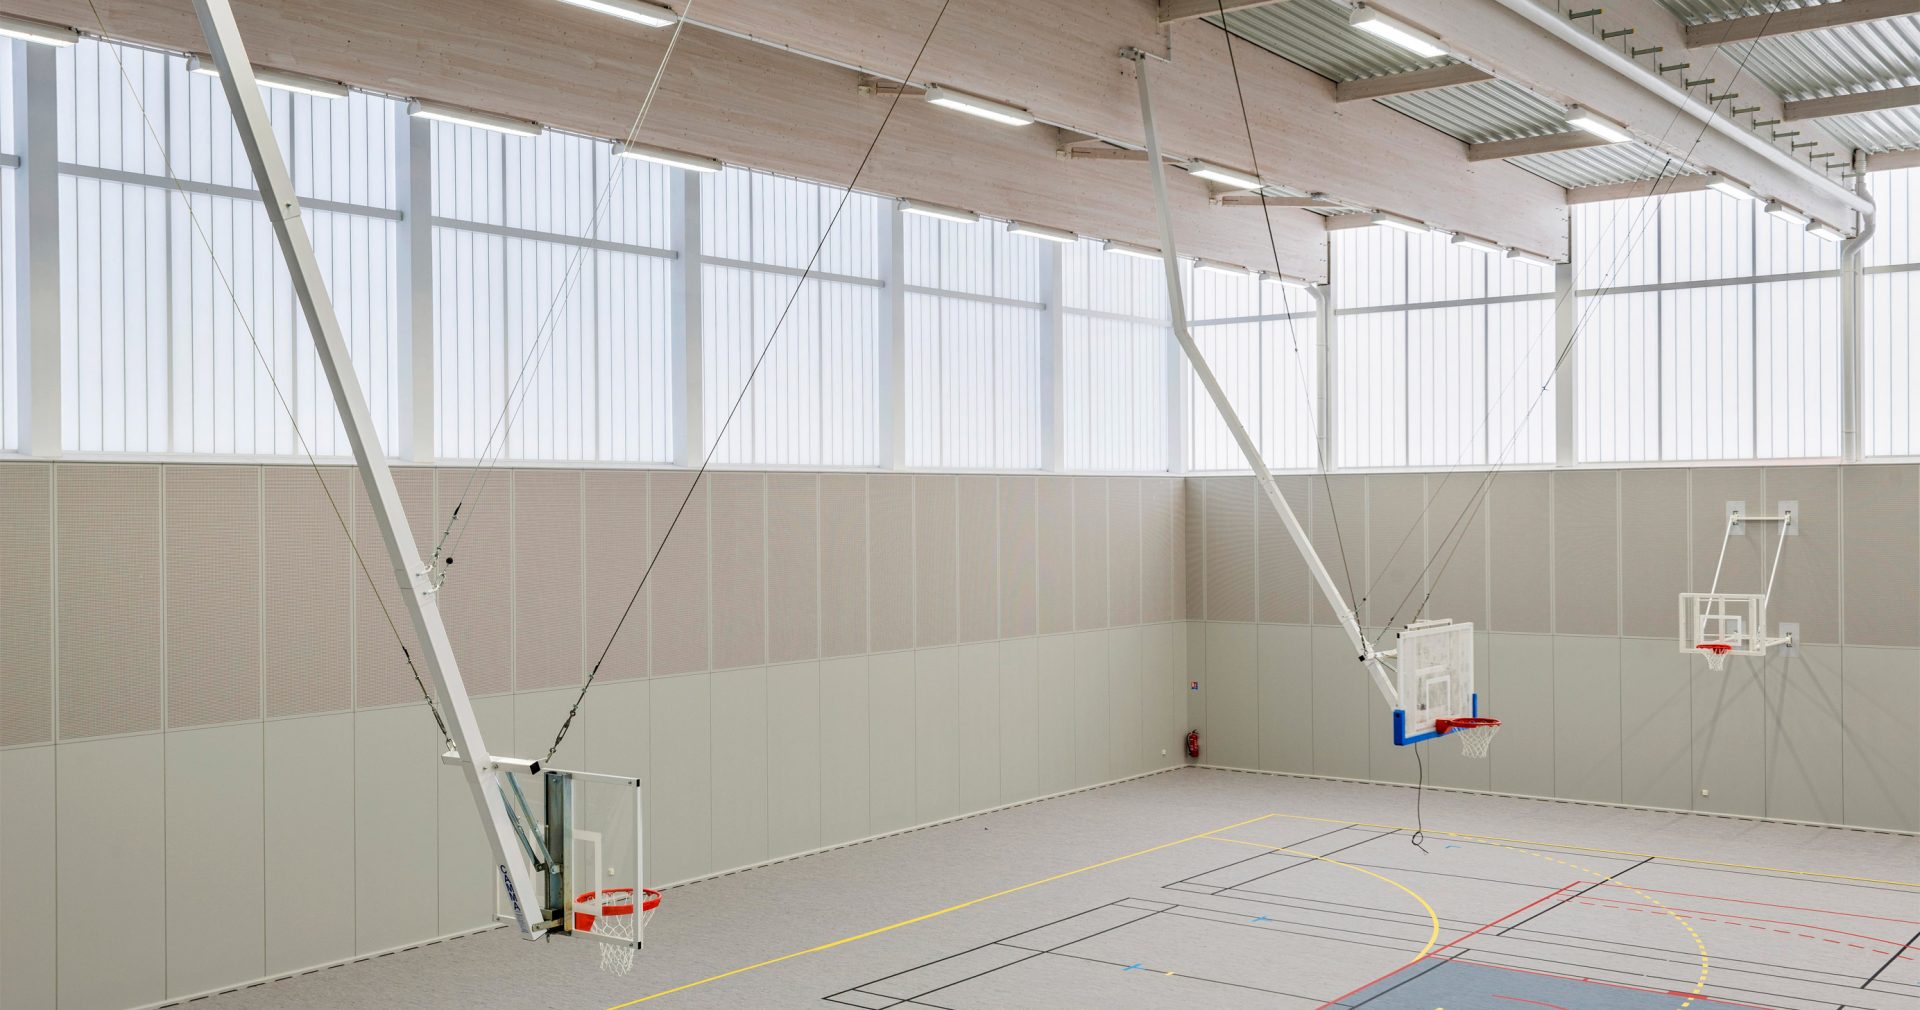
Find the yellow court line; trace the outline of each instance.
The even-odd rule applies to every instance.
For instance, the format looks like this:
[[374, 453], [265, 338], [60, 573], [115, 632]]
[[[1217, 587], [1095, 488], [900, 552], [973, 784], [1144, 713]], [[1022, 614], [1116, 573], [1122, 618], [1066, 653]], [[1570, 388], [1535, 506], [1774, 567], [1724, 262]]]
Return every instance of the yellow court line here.
[[829, 942], [717, 974], [616, 1005], [607, 1010], [618, 1010], [765, 967], [837, 947], [931, 919], [997, 898], [1210, 836], [1222, 831], [1230, 830], [1266, 820], [1277, 815], [1267, 814], [1066, 871], [979, 897], [928, 913]]
[[[1671, 862], [1780, 873], [1798, 876], [1920, 889], [1920, 882], [1878, 879], [1750, 864], [1744, 864], [1632, 851], [1590, 847], [1562, 843], [1425, 829], [1426, 834], [1522, 845], [1531, 845], [1575, 851], [1655, 859]], [[1281, 813], [1272, 816], [1294, 820], [1403, 831], [1417, 830], [1410, 826], [1364, 822]]]
[[1425, 946], [1409, 963], [1418, 962], [1434, 949], [1437, 943], [1441, 928], [1437, 912], [1426, 899], [1410, 888], [1390, 878], [1366, 868], [1334, 859], [1298, 850], [1239, 839], [1208, 835], [1207, 840], [1238, 844], [1306, 857], [1359, 872], [1380, 880], [1402, 891], [1415, 900], [1428, 914], [1431, 924], [1431, 932]]

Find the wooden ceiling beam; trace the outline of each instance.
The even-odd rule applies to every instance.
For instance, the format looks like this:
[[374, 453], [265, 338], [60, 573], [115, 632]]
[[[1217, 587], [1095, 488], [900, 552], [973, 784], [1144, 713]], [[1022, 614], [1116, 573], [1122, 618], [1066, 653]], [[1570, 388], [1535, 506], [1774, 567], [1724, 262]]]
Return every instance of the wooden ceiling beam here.
[[1843, 0], [1836, 2], [1690, 25], [1685, 28], [1685, 47], [1695, 49], [1744, 42], [1916, 14], [1920, 14], [1920, 0]]
[[1496, 79], [1493, 75], [1469, 64], [1457, 63], [1440, 67], [1342, 82], [1335, 86], [1334, 100], [1340, 103], [1374, 99], [1483, 82]]
[[1158, 20], [1164, 24], [1221, 14], [1222, 8], [1228, 13], [1285, 2], [1285, 0], [1159, 0]]
[[1920, 106], [1920, 86], [1908, 86], [1819, 98], [1784, 102], [1782, 120], [1797, 121]]
[[1477, 162], [1562, 152], [1607, 145], [1611, 142], [1583, 130], [1562, 133], [1512, 140], [1469, 144], [1468, 149], [1468, 160]]

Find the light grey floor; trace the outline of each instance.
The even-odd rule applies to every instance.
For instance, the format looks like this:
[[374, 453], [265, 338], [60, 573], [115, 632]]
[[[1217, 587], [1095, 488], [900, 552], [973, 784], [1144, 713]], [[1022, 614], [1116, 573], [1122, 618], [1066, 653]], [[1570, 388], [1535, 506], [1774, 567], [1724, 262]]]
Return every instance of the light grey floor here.
[[195, 1008], [551, 1007], [602, 1010], [1129, 853], [1159, 849], [833, 947], [656, 997], [645, 1005], [676, 1008], [923, 1007], [963, 1010], [1035, 1008], [1223, 1007], [1525, 1010], [1531, 1004], [1579, 1010], [1667, 1010], [1735, 1005], [1801, 1010], [1920, 1010], [1920, 885], [1920, 840], [1905, 836], [1438, 792], [1425, 795], [1426, 848], [1412, 845], [1413, 790], [1189, 768], [669, 890], [632, 978], [601, 974], [591, 941], [522, 942], [500, 930], [203, 1000]]

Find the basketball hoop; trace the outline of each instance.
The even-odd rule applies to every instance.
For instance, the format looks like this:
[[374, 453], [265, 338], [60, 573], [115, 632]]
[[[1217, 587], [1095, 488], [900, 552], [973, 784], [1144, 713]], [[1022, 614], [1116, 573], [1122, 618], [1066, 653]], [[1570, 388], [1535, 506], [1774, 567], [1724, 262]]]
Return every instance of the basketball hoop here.
[[1713, 671], [1719, 671], [1724, 669], [1727, 655], [1732, 651], [1734, 645], [1724, 642], [1710, 642], [1696, 645], [1695, 648], [1702, 651], [1706, 659], [1708, 668]]
[[1500, 729], [1500, 720], [1492, 718], [1437, 719], [1434, 727], [1443, 735], [1456, 735], [1460, 737], [1464, 755], [1470, 758], [1484, 758], [1488, 756], [1491, 741]]
[[600, 941], [600, 967], [604, 971], [623, 977], [632, 973], [639, 927], [649, 920], [662, 901], [659, 891], [641, 888], [644, 898], [636, 915], [633, 887], [617, 887], [585, 892], [576, 897], [573, 928], [575, 933], [589, 934]]

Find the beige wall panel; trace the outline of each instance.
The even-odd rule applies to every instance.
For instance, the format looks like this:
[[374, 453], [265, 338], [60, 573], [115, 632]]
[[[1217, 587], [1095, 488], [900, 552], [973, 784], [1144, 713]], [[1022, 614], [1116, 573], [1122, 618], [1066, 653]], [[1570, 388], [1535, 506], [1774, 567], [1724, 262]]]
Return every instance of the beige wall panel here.
[[768, 745], [768, 670], [756, 667], [722, 671], [711, 674], [711, 816], [713, 869], [722, 870], [762, 862], [769, 857], [770, 819]]
[[869, 708], [870, 692], [868, 658], [858, 657], [823, 660], [820, 672], [820, 828], [822, 844], [850, 841], [870, 834], [870, 725]]
[[713, 667], [727, 669], [765, 664], [766, 658], [766, 511], [764, 475], [755, 473], [718, 472], [708, 475], [710, 497]]
[[916, 644], [923, 648], [954, 644], [957, 635], [956, 478], [945, 475], [926, 475], [914, 478], [915, 496], [915, 612]]
[[578, 684], [583, 671], [582, 648], [583, 564], [582, 473], [559, 470], [523, 470], [513, 473], [514, 515], [514, 679], [516, 690], [522, 691]]
[[1000, 637], [1004, 639], [1029, 636], [1036, 633], [1038, 612], [1038, 559], [1037, 478], [1023, 476], [1003, 476], [998, 478], [999, 538], [999, 587]]
[[1175, 521], [1173, 504], [1180, 491], [1180, 481], [1158, 478], [1148, 478], [1139, 482], [1141, 514], [1141, 620], [1147, 624], [1173, 620], [1172, 586], [1176, 571], [1183, 567], [1184, 559], [1176, 556], [1172, 525]]
[[59, 915], [57, 862], [56, 803], [57, 789], [56, 748], [52, 746], [0, 748], [0, 799], [6, 816], [0, 818], [0, 850], [7, 855], [0, 863], [0, 907], [8, 911], [0, 920], [0, 1006], [51, 1007], [56, 1005], [57, 933], [50, 927]]
[[767, 479], [768, 646], [770, 663], [815, 659], [819, 654], [820, 590], [819, 479], [815, 474], [768, 474]]
[[869, 601], [867, 580], [869, 543], [867, 479], [859, 475], [825, 474], [821, 476], [821, 644], [823, 657], [862, 655], [868, 651]]
[[[41, 924], [57, 937], [57, 993], [59, 1010], [132, 1007], [161, 1002], [167, 995], [165, 736], [146, 735], [80, 742], [57, 747], [55, 826], [58, 842], [57, 859], [41, 870], [55, 878], [59, 903], [56, 922]], [[112, 909], [117, 931], [113, 957], [101, 959], [74, 953], [95, 949], [102, 943], [99, 910]]]
[[151, 465], [62, 464], [57, 471], [58, 493], [59, 737], [65, 739], [157, 730], [162, 726], [161, 502], [160, 467]]
[[[1346, 591], [1348, 607], [1358, 606], [1356, 599], [1364, 587], [1360, 581], [1366, 572], [1367, 510], [1364, 478], [1359, 476], [1336, 476], [1310, 482], [1311, 507], [1310, 536], [1316, 550], [1331, 573], [1336, 584]], [[1314, 623], [1338, 626], [1339, 617], [1317, 590], [1310, 595], [1310, 616]], [[1363, 606], [1361, 619], [1366, 620]]]
[[606, 653], [597, 679], [626, 680], [647, 676], [649, 668], [650, 612], [653, 576], [643, 588], [640, 581], [653, 557], [653, 540], [649, 532], [649, 475], [638, 471], [594, 470], [584, 472], [582, 521], [586, 546], [582, 559], [584, 598], [582, 614], [583, 656], [588, 669]]
[[1618, 614], [1618, 538], [1617, 479], [1614, 471], [1571, 471], [1554, 475], [1554, 577], [1555, 628], [1559, 634], [1616, 636], [1620, 633]]
[[[1840, 563], [1842, 548], [1842, 531], [1839, 498], [1840, 473], [1838, 467], [1780, 467], [1766, 471], [1766, 508], [1775, 515], [1781, 501], [1798, 501], [1802, 518], [1796, 534], [1788, 538], [1780, 555], [1778, 575], [1769, 600], [1769, 621], [1798, 622], [1802, 643], [1834, 644], [1839, 642]], [[1781, 524], [1768, 524], [1764, 532], [1770, 565]]]
[[1766, 816], [1826, 823], [1845, 823], [1843, 757], [1846, 733], [1843, 715], [1845, 687], [1843, 674], [1844, 650], [1838, 646], [1809, 644], [1797, 648], [1798, 656], [1771, 655], [1763, 667], [1765, 706]]
[[1163, 479], [1170, 510], [1166, 523], [1170, 540], [1170, 607], [1171, 619], [1178, 620], [1185, 618], [1189, 612], [1187, 567], [1190, 544], [1199, 542], [1188, 538], [1188, 479], [1175, 477]]
[[1180, 589], [1185, 601], [1185, 607], [1176, 607], [1175, 614], [1190, 620], [1205, 620], [1206, 601], [1207, 559], [1205, 525], [1206, 509], [1204, 480], [1197, 478], [1181, 479], [1180, 507], [1181, 519], [1179, 527], [1185, 578], [1180, 580]]
[[704, 670], [709, 667], [709, 618], [708, 495], [711, 485], [703, 479], [695, 487], [693, 473], [655, 472], [650, 475], [649, 546], [659, 554], [651, 579], [651, 673], [656, 676]]
[[1253, 621], [1255, 616], [1255, 577], [1258, 561], [1255, 537], [1255, 511], [1257, 490], [1251, 477], [1210, 477], [1202, 479], [1205, 504], [1206, 601], [1208, 621]]
[[1038, 542], [1037, 631], [1043, 635], [1073, 630], [1075, 614], [1074, 478], [1048, 476], [1037, 478]]
[[[352, 606], [355, 582], [365, 580], [356, 566], [344, 522], [350, 506], [349, 482], [358, 480], [357, 473], [345, 468], [263, 467], [264, 533], [269, 550], [267, 591], [264, 600], [262, 662], [265, 685], [265, 713], [269, 718], [346, 711], [352, 707]], [[368, 570], [376, 577], [391, 570], [382, 557], [367, 559]]]
[[1847, 729], [1843, 744], [1843, 799], [1848, 824], [1913, 832], [1920, 831], [1920, 791], [1913, 787], [1920, 778], [1920, 737], [1913, 729], [1920, 716], [1920, 654], [1912, 650], [1848, 646], [1844, 656], [1843, 718]]
[[1841, 637], [1849, 645], [1913, 647], [1920, 644], [1920, 554], [1914, 547], [1920, 540], [1920, 489], [1914, 465], [1849, 467], [1844, 471], [1845, 573], [1843, 608], [1845, 623]]
[[1624, 470], [1620, 475], [1622, 618], [1623, 635], [1673, 640], [1678, 632], [1677, 599], [1689, 586], [1688, 474], [1685, 470]]
[[[259, 719], [261, 712], [261, 469], [242, 466], [169, 466], [164, 473], [168, 728], [203, 726]], [[277, 568], [288, 576], [301, 579], [306, 574]]]
[[[1303, 556], [1270, 502], [1256, 487], [1254, 509], [1256, 515], [1258, 564], [1257, 581], [1257, 619], [1264, 623], [1307, 624], [1309, 619], [1309, 594], [1316, 593]], [[1304, 528], [1309, 523], [1311, 505], [1309, 487], [1312, 478], [1301, 476], [1275, 477], [1276, 483]]]
[[1142, 490], [1145, 482], [1138, 478], [1117, 477], [1108, 479], [1108, 511], [1109, 603], [1111, 624], [1116, 627], [1135, 625], [1141, 621], [1142, 541]]
[[[445, 569], [445, 581], [437, 597], [460, 670], [470, 693], [476, 696], [510, 693], [512, 686], [512, 587], [512, 471], [465, 468], [435, 468], [438, 486], [433, 515], [444, 525], [456, 504], [462, 506], [445, 551], [454, 563]], [[433, 539], [421, 540], [421, 553], [430, 555], [439, 533], [436, 528]], [[396, 611], [396, 620], [407, 619]]]
[[[1452, 617], [1421, 608], [1428, 577], [1425, 521], [1422, 516], [1428, 492], [1423, 474], [1374, 475], [1368, 478], [1368, 505], [1367, 620], [1372, 628], [1392, 623], [1402, 625], [1417, 615]], [[1463, 559], [1456, 553], [1454, 561], [1471, 564], [1471, 558]]]
[[1548, 475], [1540, 473], [1507, 473], [1494, 480], [1484, 507], [1489, 511], [1491, 630], [1499, 632], [1547, 633], [1551, 628], [1551, 580], [1552, 546], [1550, 542], [1551, 501]]
[[[189, 995], [266, 975], [266, 905], [264, 741], [258, 723], [169, 733], [165, 738], [165, 893], [167, 984], [169, 995]], [[255, 478], [256, 504], [258, 473], [251, 468], [243, 468]], [[178, 470], [170, 470], [168, 480], [170, 491]]]
[[1430, 555], [1444, 558], [1428, 573], [1428, 590], [1432, 595], [1426, 609], [1427, 616], [1474, 623], [1481, 631], [1488, 628], [1488, 510], [1483, 495], [1482, 475], [1464, 471], [1452, 474], [1430, 475], [1426, 492], [1429, 499], [1425, 531]]
[[1670, 629], [1665, 637], [1656, 639], [1628, 638], [1620, 642], [1620, 718], [1622, 801], [1630, 804], [1688, 810], [1692, 805], [1692, 713], [1691, 668], [1699, 661], [1679, 653]]
[[868, 478], [871, 545], [869, 560], [871, 649], [877, 653], [912, 648], [914, 640], [914, 552], [913, 477], [895, 475], [875, 475]]
[[998, 479], [992, 476], [978, 475], [958, 477], [957, 518], [958, 541], [957, 562], [958, 634], [960, 642], [986, 642], [999, 638], [999, 588], [997, 526], [998, 516]]
[[[421, 701], [421, 693], [401, 648], [414, 655], [422, 655], [383, 543], [363, 485], [356, 475], [350, 479], [354, 544], [372, 576], [359, 575], [354, 586], [355, 614], [355, 705], [364, 708]], [[434, 473], [430, 469], [412, 467], [395, 469], [394, 482], [414, 538], [429, 555], [441, 529], [434, 527]], [[423, 682], [429, 677], [423, 667], [418, 673]], [[456, 648], [456, 656], [466, 655]]]
[[1108, 533], [1110, 522], [1108, 513], [1107, 482], [1104, 477], [1071, 478], [1074, 497], [1074, 590], [1076, 627], [1082, 630], [1105, 628], [1111, 623], [1109, 574], [1110, 570]]
[[52, 545], [51, 466], [43, 463], [11, 463], [0, 465], [0, 611], [8, 615], [0, 624], [0, 747], [49, 742], [53, 733], [52, 638]]

